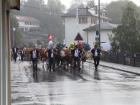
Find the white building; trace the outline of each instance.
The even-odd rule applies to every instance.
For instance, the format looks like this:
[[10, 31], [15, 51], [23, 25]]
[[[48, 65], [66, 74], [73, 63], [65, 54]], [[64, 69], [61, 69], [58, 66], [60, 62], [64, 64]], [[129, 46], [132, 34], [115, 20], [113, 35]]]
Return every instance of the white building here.
[[[90, 30], [86, 29], [92, 26], [96, 26], [94, 25], [98, 24], [98, 15], [94, 9], [88, 9], [82, 5], [78, 7], [70, 10], [65, 14], [63, 16], [65, 24], [65, 37], [66, 45], [69, 46], [73, 41], [74, 43], [75, 36], [76, 38], [77, 33], [81, 33], [80, 34], [82, 37], [84, 42], [88, 42], [91, 46], [92, 48], [93, 46], [94, 41], [95, 43], [95, 35], [96, 35], [95, 33], [97, 29], [96, 29], [92, 31], [88, 32]], [[111, 29], [103, 31], [102, 33], [101, 31], [101, 38], [102, 42], [109, 42], [109, 40], [107, 36], [108, 33], [109, 35], [112, 31], [112, 27]], [[108, 23], [109, 19], [110, 18], [108, 18], [103, 15], [99, 16], [101, 17], [101, 24], [104, 23]]]
[[40, 29], [40, 22], [36, 19], [32, 17], [26, 16], [15, 16], [18, 21], [19, 27], [19, 29], [23, 32], [33, 32], [41, 30]]
[[[105, 50], [109, 50], [111, 46], [110, 45], [110, 40], [109, 40], [112, 35], [113, 35], [112, 30], [118, 26], [113, 24], [112, 24], [108, 22], [104, 22], [100, 24], [100, 35], [101, 35], [100, 39], [101, 43], [101, 45], [104, 49]], [[98, 29], [99, 25], [99, 24], [97, 24], [92, 26], [91, 26], [84, 29], [83, 32], [84, 30], [87, 34], [88, 38], [88, 42], [93, 48], [94, 43], [95, 45], [96, 39], [96, 38], [100, 37], [98, 35], [96, 35], [96, 30]]]

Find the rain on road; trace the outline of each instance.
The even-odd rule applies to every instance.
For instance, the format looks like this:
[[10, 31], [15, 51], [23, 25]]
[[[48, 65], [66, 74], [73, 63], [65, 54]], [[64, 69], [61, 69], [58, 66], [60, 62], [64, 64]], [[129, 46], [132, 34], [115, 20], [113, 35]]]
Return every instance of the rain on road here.
[[32, 77], [32, 71], [29, 62], [18, 62], [16, 63], [12, 63], [12, 105], [139, 105], [140, 103], [139, 96], [140, 98], [140, 76], [124, 72], [123, 72], [100, 66], [98, 71], [94, 71], [94, 69], [93, 64], [89, 63], [85, 63], [84, 65], [84, 69], [83, 73], [74, 72], [70, 72], [59, 69], [58, 71], [54, 72], [50, 72], [42, 70], [42, 69], [38, 71], [38, 81], [34, 81]]

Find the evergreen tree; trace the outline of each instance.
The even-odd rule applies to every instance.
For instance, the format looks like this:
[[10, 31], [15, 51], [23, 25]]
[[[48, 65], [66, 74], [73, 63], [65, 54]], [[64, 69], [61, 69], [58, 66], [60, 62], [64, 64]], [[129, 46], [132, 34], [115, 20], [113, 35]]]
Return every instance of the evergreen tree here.
[[114, 28], [113, 32], [115, 36], [112, 39], [112, 47], [114, 51], [116, 51], [120, 50], [122, 52], [126, 52], [132, 54], [137, 53], [135, 52], [140, 52], [140, 42], [139, 44], [140, 40], [140, 34], [138, 28], [140, 24], [138, 24], [139, 22], [138, 23], [139, 19], [139, 16], [136, 10], [136, 5], [135, 5], [131, 2], [130, 2], [126, 5], [128, 6], [124, 9], [122, 17], [122, 21], [121, 25], [119, 25], [115, 30]]
[[125, 8], [128, 3], [128, 1], [126, 1], [122, 0], [124, 1], [120, 0], [118, 1], [114, 1], [109, 4], [109, 6], [108, 4], [106, 8], [107, 12], [107, 17], [111, 18], [110, 22], [112, 23], [119, 24], [121, 23], [121, 19], [123, 12], [122, 10], [124, 9], [124, 6]]

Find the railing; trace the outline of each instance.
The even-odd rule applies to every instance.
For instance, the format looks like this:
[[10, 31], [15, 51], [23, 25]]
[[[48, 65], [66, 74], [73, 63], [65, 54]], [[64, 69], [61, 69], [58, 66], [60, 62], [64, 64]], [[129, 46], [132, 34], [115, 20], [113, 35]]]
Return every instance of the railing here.
[[135, 66], [139, 66], [140, 68], [140, 53], [134, 54], [133, 55], [131, 54], [117, 53], [108, 53], [104, 52], [101, 58], [103, 61], [111, 62], [121, 64]]

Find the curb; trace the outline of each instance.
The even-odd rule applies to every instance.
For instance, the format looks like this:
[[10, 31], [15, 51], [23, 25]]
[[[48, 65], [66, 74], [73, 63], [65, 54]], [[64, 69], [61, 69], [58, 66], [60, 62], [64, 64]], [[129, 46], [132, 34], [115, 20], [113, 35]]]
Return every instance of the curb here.
[[[108, 66], [101, 64], [98, 65], [109, 68], [116, 70], [125, 72], [133, 74], [140, 76], [140, 73], [136, 73], [136, 72], [129, 71], [122, 69], [117, 68]], [[92, 63], [94, 62], [86, 61], [88, 63]]]

